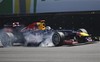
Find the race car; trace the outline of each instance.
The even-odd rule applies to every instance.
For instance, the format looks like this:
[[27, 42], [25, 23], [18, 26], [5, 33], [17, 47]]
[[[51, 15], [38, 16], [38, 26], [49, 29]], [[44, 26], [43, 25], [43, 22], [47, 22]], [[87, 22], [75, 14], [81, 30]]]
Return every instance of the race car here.
[[0, 40], [2, 43], [4, 47], [12, 46], [16, 44], [17, 43], [19, 43], [24, 46], [35, 46], [35, 47], [39, 46], [43, 47], [52, 46], [60, 46], [65, 44], [68, 45], [75, 45], [81, 43], [85, 43], [89, 42], [87, 43], [91, 42], [89, 43], [93, 42], [92, 38], [91, 37], [85, 29], [80, 29], [76, 31], [74, 30], [65, 30], [61, 29], [59, 30], [55, 30], [51, 29], [51, 28], [50, 26], [46, 26], [45, 21], [46, 20], [41, 20], [38, 22], [34, 22], [25, 27], [24, 25], [19, 23], [20, 22], [15, 22], [11, 24], [13, 25], [5, 25], [4, 29], [2, 31], [1, 29], [0, 35], [1, 33], [0, 38]]

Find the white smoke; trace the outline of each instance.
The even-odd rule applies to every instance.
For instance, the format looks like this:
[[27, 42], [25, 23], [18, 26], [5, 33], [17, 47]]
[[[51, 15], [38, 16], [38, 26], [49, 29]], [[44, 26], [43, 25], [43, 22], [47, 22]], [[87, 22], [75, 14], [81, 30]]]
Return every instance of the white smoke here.
[[55, 45], [53, 43], [52, 40], [53, 31], [51, 34], [46, 36], [45, 38], [47, 38], [39, 45], [42, 47], [51, 47]]
[[54, 44], [52, 42], [52, 38], [53, 32], [51, 31], [50, 33], [46, 32], [40, 32], [42, 31], [37, 32], [33, 32], [29, 31], [25, 33], [24, 34], [26, 41], [26, 42], [33, 43], [40, 43], [40, 45], [38, 46], [43, 47], [54, 46]]
[[38, 43], [42, 41], [43, 37], [43, 35], [41, 35], [35, 34], [34, 36], [34, 34], [30, 32], [27, 32], [23, 35], [25, 35], [25, 38], [27, 42], [37, 42]]

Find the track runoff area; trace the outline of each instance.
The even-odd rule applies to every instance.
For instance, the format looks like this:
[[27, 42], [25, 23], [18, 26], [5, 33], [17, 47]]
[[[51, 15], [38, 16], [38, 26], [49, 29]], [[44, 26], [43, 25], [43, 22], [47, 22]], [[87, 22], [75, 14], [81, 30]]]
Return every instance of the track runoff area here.
[[68, 46], [66, 45], [58, 47], [30, 47], [16, 46], [12, 47], [0, 48], [0, 62], [99, 62], [100, 60], [100, 42], [95, 43], [86, 45], [76, 46]]

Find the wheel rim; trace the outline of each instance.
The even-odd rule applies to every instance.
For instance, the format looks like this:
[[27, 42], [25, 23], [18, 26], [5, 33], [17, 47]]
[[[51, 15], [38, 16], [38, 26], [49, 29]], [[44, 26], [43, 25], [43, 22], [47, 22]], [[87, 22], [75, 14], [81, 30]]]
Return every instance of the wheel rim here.
[[55, 33], [52, 38], [52, 40], [54, 44], [54, 45], [58, 45], [60, 42], [60, 35], [56, 33]]

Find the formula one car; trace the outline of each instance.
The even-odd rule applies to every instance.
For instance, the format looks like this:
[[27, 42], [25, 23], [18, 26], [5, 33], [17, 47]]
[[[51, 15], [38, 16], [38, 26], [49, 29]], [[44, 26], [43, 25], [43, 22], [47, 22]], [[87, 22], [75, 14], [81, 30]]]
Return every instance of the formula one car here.
[[11, 25], [5, 25], [4, 29], [2, 31], [1, 29], [0, 35], [1, 33], [0, 38], [0, 40], [2, 43], [4, 47], [12, 46], [16, 44], [16, 43], [20, 43], [21, 45], [28, 46], [37, 46], [35, 47], [40, 46], [44, 47], [51, 46], [60, 46], [64, 44], [71, 45], [75, 45], [81, 43], [93, 42], [93, 39], [92, 41], [91, 37], [85, 29], [80, 29], [76, 31], [72, 30], [62, 30], [64, 29], [60, 30], [54, 30], [49, 27], [51, 26], [46, 26], [45, 21], [46, 20], [40, 20], [42, 21], [31, 23], [33, 24], [30, 24], [27, 26], [26, 27], [18, 22], [15, 22]]

